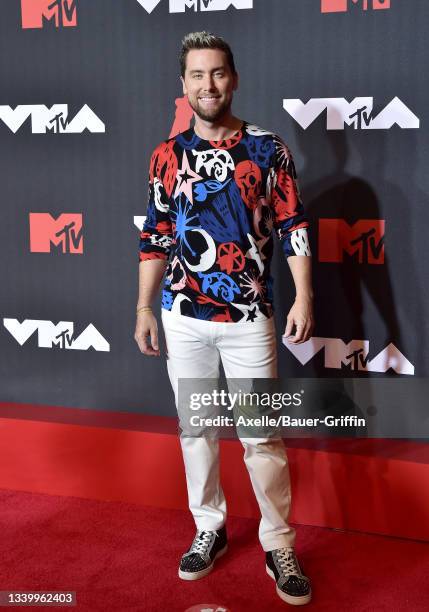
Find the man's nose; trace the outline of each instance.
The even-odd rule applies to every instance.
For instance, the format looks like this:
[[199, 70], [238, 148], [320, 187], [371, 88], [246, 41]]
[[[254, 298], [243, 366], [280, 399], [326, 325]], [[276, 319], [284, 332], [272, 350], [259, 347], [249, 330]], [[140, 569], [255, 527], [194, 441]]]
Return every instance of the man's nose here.
[[212, 75], [208, 75], [204, 77], [203, 85], [205, 90], [210, 91], [214, 90], [215, 88], [214, 79]]

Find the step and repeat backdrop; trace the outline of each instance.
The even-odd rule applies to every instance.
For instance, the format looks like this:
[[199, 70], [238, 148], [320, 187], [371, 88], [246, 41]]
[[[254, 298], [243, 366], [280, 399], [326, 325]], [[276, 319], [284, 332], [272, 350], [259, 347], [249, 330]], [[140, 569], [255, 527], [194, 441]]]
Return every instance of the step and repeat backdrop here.
[[[428, 283], [429, 171], [426, 34], [429, 27], [429, 4], [423, 0], [119, 0], [2, 0], [0, 18], [0, 190], [1, 196], [0, 401], [175, 416], [174, 399], [168, 382], [164, 351], [160, 358], [142, 356], [134, 339], [136, 302], [138, 294], [139, 236], [146, 213], [150, 153], [159, 142], [190, 127], [193, 115], [180, 86], [178, 56], [182, 37], [188, 32], [203, 29], [223, 36], [232, 46], [240, 79], [233, 105], [234, 115], [279, 134], [286, 141], [294, 157], [303, 201], [311, 223], [311, 245], [313, 253], [316, 327], [313, 339], [304, 345], [288, 348], [279, 342], [294, 295], [289, 268], [277, 242], [273, 266], [281, 377], [371, 377], [420, 378], [428, 376]], [[406, 418], [414, 419], [412, 400]], [[158, 298], [156, 312], [161, 329]]]

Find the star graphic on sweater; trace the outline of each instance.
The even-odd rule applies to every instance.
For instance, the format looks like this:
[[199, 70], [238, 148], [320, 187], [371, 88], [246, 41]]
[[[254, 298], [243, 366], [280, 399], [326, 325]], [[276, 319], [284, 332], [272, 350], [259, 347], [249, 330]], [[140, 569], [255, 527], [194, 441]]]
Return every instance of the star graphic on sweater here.
[[178, 195], [183, 192], [189, 201], [193, 204], [193, 200], [192, 187], [193, 183], [202, 180], [202, 177], [193, 171], [190, 166], [188, 159], [186, 155], [186, 151], [184, 149], [183, 154], [182, 162], [182, 166], [177, 172], [177, 184], [176, 189], [174, 194], [174, 198], [177, 198]]
[[253, 322], [257, 316], [256, 309], [256, 307], [252, 309], [249, 309], [248, 314], [246, 321], [249, 321]]

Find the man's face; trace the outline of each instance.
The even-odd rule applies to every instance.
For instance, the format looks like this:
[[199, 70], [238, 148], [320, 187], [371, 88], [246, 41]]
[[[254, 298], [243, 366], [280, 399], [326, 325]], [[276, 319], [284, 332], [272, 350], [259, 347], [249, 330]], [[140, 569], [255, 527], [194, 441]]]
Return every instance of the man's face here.
[[226, 55], [221, 49], [192, 49], [187, 53], [185, 77], [181, 77], [184, 95], [187, 95], [190, 106], [199, 117], [205, 121], [216, 122], [230, 109], [233, 97], [233, 91], [237, 89], [238, 83], [238, 77], [233, 75], [228, 63]]

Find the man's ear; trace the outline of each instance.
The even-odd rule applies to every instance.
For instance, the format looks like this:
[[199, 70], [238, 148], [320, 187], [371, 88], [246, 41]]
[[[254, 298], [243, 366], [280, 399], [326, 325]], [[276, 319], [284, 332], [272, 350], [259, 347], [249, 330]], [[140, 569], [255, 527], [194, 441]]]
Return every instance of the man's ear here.
[[182, 83], [183, 93], [184, 97], [185, 96], [187, 95], [187, 91], [186, 87], [185, 82], [182, 76], [180, 76], [180, 79]]
[[238, 72], [234, 77], [234, 81], [233, 90], [237, 90], [238, 89], [239, 79]]

